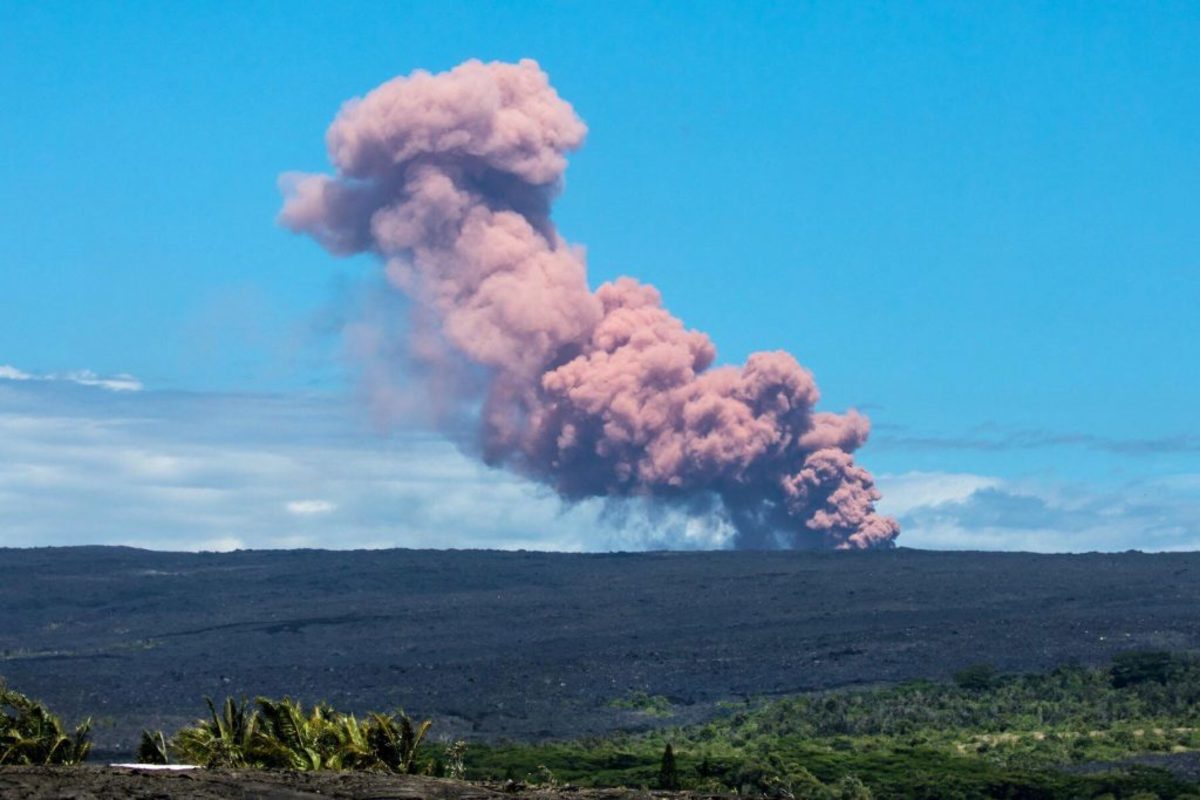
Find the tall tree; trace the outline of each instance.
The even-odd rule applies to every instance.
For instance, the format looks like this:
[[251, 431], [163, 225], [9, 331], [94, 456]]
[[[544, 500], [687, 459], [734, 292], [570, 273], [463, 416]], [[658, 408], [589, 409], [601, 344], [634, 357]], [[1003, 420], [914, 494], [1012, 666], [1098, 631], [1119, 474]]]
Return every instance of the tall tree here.
[[669, 742], [665, 748], [661, 762], [658, 779], [658, 788], [664, 790], [676, 790], [680, 789], [680, 783], [676, 761], [672, 746]]

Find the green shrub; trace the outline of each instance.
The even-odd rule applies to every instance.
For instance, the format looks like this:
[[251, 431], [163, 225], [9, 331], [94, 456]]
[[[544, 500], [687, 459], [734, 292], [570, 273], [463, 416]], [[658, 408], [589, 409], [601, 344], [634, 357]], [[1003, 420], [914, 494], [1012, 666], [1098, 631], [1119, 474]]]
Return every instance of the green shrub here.
[[837, 800], [872, 800], [873, 796], [870, 790], [860, 779], [852, 775], [842, 776], [833, 788], [833, 797]]
[[[418, 770], [418, 753], [431, 724], [428, 720], [416, 724], [404, 714], [370, 714], [364, 721], [320, 703], [307, 712], [295, 700], [258, 698], [253, 707], [245, 700], [238, 703], [229, 697], [219, 709], [208, 699], [209, 717], [179, 731], [167, 744], [166, 751], [183, 762], [212, 767], [251, 767], [305, 771], [322, 770], [368, 770], [410, 774]], [[151, 764], [167, 754], [158, 752], [153, 735], [145, 735], [138, 755]]]
[[[720, 717], [698, 726], [587, 741], [540, 744], [479, 745], [466, 762], [469, 777], [497, 777], [510, 768], [520, 776], [543, 764], [563, 781], [582, 786], [655, 786], [666, 744], [670, 740], [681, 785], [687, 789], [828, 800], [842, 785], [845, 776], [857, 776], [879, 798], [1093, 798], [1106, 792], [1125, 800], [1138, 791], [1152, 792], [1165, 800], [1198, 788], [1164, 773], [1138, 769], [1104, 775], [1076, 774], [1060, 770], [1067, 763], [1118, 760], [1175, 744], [1200, 746], [1200, 659], [1174, 655], [1164, 682], [1152, 678], [1114, 687], [1112, 669], [1069, 665], [1044, 674], [1001, 676], [988, 666], [964, 681], [948, 683], [915, 682], [888, 687], [815, 693], [772, 701], [726, 704]], [[1133, 730], [1168, 732], [1135, 736]]]
[[167, 741], [162, 731], [154, 731], [144, 730], [141, 735], [137, 752], [137, 763], [163, 765], [169, 763], [169, 753]]
[[0, 765], [74, 765], [85, 760], [91, 748], [89, 738], [91, 723], [89, 719], [68, 732], [58, 717], [51, 713], [46, 706], [10, 689], [0, 679]]
[[966, 667], [956, 672], [953, 677], [956, 684], [959, 688], [975, 691], [981, 691], [991, 689], [998, 683], [999, 675], [995, 667], [989, 664], [983, 663]]
[[254, 736], [257, 729], [257, 714], [244, 699], [239, 703], [228, 697], [219, 712], [211, 699], [205, 698], [210, 714], [208, 718], [178, 732], [169, 742], [169, 752], [184, 763], [210, 767], [245, 767], [253, 764]]
[[611, 701], [609, 705], [614, 708], [627, 709], [641, 712], [650, 716], [667, 717], [672, 714], [672, 707], [669, 699], [661, 695], [651, 695], [644, 691], [638, 690], [631, 693], [625, 697]]
[[1156, 651], [1133, 651], [1120, 654], [1114, 657], [1110, 671], [1112, 684], [1116, 689], [1150, 682], [1165, 684], [1183, 672], [1184, 663], [1171, 653]]

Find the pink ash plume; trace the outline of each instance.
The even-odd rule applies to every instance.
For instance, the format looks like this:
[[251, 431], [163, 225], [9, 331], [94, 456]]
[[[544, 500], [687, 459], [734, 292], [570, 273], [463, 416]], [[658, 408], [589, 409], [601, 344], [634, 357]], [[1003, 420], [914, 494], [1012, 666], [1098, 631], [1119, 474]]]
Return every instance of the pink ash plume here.
[[554, 487], [564, 498], [635, 497], [682, 504], [701, 496], [718, 497], [737, 531], [734, 546], [764, 548], [861, 548], [891, 546], [899, 531], [897, 522], [874, 511], [879, 495], [872, 478], [850, 455], [868, 438], [869, 422], [855, 411], [840, 415], [813, 410], [820, 396], [811, 374], [785, 352], [756, 352], [740, 367], [713, 365], [716, 350], [707, 335], [687, 328], [663, 307], [658, 290], [628, 277], [589, 290], [583, 252], [561, 239], [549, 217], [550, 203], [562, 186], [567, 154], [582, 145], [587, 128], [533, 60], [516, 64], [468, 62], [440, 75], [421, 71], [390, 81], [344, 106], [326, 134], [335, 175], [286, 175], [282, 224], [312, 236], [336, 255], [372, 252], [385, 262], [388, 282], [412, 301], [411, 357], [436, 372], [465, 359], [486, 377], [475, 413], [479, 450], [488, 464], [503, 465]]

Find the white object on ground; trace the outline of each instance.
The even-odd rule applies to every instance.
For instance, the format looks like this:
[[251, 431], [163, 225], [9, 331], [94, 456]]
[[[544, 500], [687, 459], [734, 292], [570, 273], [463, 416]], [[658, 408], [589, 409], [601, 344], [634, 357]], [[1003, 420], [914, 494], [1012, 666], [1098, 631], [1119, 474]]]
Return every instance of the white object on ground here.
[[178, 765], [170, 764], [166, 765], [158, 764], [117, 763], [116, 763], [108, 765], [109, 767], [141, 770], [158, 771], [183, 771], [199, 769], [199, 767], [194, 765]]

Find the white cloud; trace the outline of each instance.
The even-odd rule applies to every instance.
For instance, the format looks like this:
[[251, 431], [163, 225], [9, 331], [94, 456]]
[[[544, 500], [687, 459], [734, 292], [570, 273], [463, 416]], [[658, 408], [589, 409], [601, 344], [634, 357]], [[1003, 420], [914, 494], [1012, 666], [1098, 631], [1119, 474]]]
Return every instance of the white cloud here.
[[0, 365], [0, 379], [19, 381], [32, 380], [33, 376], [9, 365]]
[[878, 505], [880, 512], [900, 517], [917, 508], [938, 506], [946, 503], [964, 500], [978, 490], [998, 486], [1002, 482], [998, 478], [967, 473], [923, 472], [911, 472], [898, 475], [880, 475], [876, 481], [884, 497]]
[[83, 370], [60, 373], [32, 374], [8, 365], [0, 365], [0, 380], [21, 381], [44, 381], [49, 382], [60, 381], [85, 386], [96, 387], [115, 392], [132, 392], [141, 391], [144, 387], [141, 381], [131, 375], [125, 373], [107, 377], [98, 375], [90, 370]]
[[100, 393], [72, 391], [63, 383], [29, 381], [0, 390], [0, 547], [98, 543], [181, 550], [294, 547], [365, 548], [394, 547], [461, 547], [581, 550], [605, 549], [614, 532], [602, 520], [598, 503], [566, 507], [546, 489], [477, 463], [439, 437], [413, 432], [381, 437], [359, 415], [354, 400], [292, 396], [245, 396], [151, 392]]
[[336, 504], [323, 500], [297, 500], [286, 503], [285, 507], [288, 512], [294, 515], [301, 516], [309, 516], [327, 514], [337, 509]]
[[64, 380], [87, 386], [93, 386], [116, 392], [131, 391], [141, 391], [144, 387], [142, 383], [132, 375], [120, 374], [109, 377], [99, 376], [90, 371], [82, 371], [71, 372], [58, 376], [52, 375], [42, 378], [48, 380]]
[[200, 552], [231, 552], [236, 550], [245, 549], [245, 545], [241, 540], [235, 537], [222, 537], [205, 542], [200, 543], [196, 550]]
[[1178, 475], [1133, 481], [1110, 487], [1077, 485], [1041, 480], [1009, 480], [966, 474], [913, 473], [881, 479], [881, 486], [887, 494], [881, 508], [899, 518], [904, 530], [900, 542], [905, 546], [935, 549], [1017, 550], [1040, 552], [1117, 551], [1129, 549], [1156, 551], [1200, 549], [1200, 484], [1194, 476]]
[[[658, 548], [701, 549], [727, 547], [733, 533], [726, 518], [705, 508], [647, 507], [642, 501], [562, 503], [549, 489], [479, 463], [437, 436], [415, 432], [379, 436], [350, 398], [103, 391], [62, 381], [9, 379], [0, 385], [0, 546], [120, 544], [158, 549], [199, 550], [294, 547], [361, 548], [396, 547], [538, 549], [571, 551]], [[1200, 548], [1200, 474], [1180, 474], [1108, 486], [1010, 479], [969, 472], [911, 472], [881, 476], [882, 510], [902, 520], [901, 545], [927, 548], [1025, 550], [1172, 550]]]

